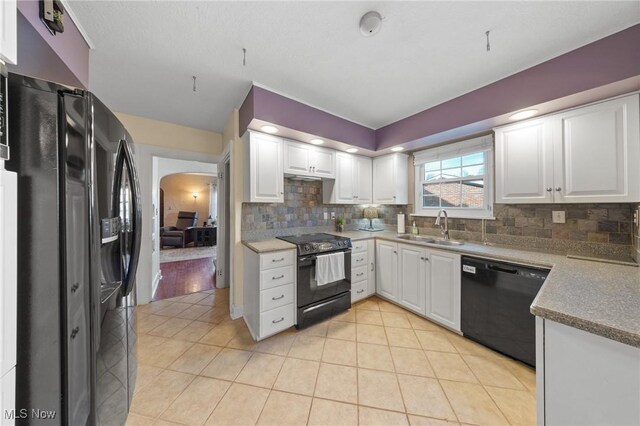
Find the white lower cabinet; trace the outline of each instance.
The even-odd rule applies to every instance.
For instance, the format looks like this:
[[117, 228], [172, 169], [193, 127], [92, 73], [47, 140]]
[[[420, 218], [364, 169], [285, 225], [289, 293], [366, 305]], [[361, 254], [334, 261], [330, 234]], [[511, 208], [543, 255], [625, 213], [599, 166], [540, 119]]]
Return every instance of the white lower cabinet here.
[[461, 302], [461, 256], [454, 253], [436, 250], [428, 250], [429, 267], [427, 275], [426, 296], [426, 316], [437, 322], [455, 330], [460, 331]]
[[296, 293], [295, 289], [296, 273], [295, 266], [296, 258], [294, 249], [265, 253], [257, 253], [245, 246], [244, 251], [244, 267], [243, 316], [253, 338], [258, 341], [284, 330], [294, 325], [295, 317]]
[[424, 315], [426, 302], [426, 285], [428, 256], [426, 250], [418, 246], [399, 244], [398, 247], [399, 256], [398, 281], [400, 284], [399, 299], [399, 303], [411, 310]]
[[419, 245], [403, 244], [379, 240], [376, 244], [376, 256], [377, 270], [376, 277], [377, 293], [387, 299], [393, 301], [414, 312], [425, 316], [453, 330], [460, 331], [461, 287], [461, 256], [450, 252], [428, 248]]
[[367, 297], [375, 293], [375, 259], [374, 242], [372, 238], [371, 240], [361, 240], [352, 242], [351, 267], [351, 301], [354, 303]]
[[640, 348], [625, 344], [536, 316], [536, 360], [537, 424], [542, 425], [640, 425]]
[[376, 292], [387, 299], [394, 301], [398, 300], [399, 287], [398, 284], [398, 244], [393, 242], [378, 240], [376, 243]]

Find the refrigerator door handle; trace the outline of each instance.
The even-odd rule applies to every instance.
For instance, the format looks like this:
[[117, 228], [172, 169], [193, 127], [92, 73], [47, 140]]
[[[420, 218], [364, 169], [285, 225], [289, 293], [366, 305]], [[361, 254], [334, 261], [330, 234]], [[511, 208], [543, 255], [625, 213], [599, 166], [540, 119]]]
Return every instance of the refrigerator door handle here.
[[[122, 174], [125, 164], [128, 175], [128, 179], [131, 186], [131, 201], [132, 205], [131, 214], [131, 251], [127, 271], [127, 275], [124, 279], [123, 284], [123, 295], [126, 296], [130, 294], [133, 288], [139, 260], [141, 243], [141, 235], [142, 213], [140, 195], [141, 194], [137, 172], [134, 161], [133, 155], [129, 143], [126, 139], [122, 139], [119, 144], [117, 164], [116, 167], [117, 191], [120, 190], [122, 183]], [[119, 203], [115, 203], [114, 210], [119, 211]], [[126, 229], [126, 224], [123, 223], [123, 229]], [[115, 198], [119, 201], [119, 196]]]

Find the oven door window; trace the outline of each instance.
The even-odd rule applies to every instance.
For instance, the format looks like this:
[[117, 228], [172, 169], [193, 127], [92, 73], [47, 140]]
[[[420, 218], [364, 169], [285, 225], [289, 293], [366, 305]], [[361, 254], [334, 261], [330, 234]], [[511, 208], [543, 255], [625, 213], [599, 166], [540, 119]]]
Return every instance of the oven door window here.
[[298, 258], [297, 296], [299, 308], [334, 296], [350, 290], [351, 286], [351, 251], [345, 251], [345, 279], [331, 283], [318, 287], [316, 277], [316, 256], [306, 256]]

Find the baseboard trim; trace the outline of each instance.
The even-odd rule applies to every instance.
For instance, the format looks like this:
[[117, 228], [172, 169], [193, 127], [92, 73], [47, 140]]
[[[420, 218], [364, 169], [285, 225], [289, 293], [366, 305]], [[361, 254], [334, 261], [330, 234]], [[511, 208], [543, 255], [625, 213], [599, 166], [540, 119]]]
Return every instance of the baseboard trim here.
[[233, 305], [231, 308], [230, 315], [233, 320], [240, 318], [243, 316], [243, 308], [238, 306]]

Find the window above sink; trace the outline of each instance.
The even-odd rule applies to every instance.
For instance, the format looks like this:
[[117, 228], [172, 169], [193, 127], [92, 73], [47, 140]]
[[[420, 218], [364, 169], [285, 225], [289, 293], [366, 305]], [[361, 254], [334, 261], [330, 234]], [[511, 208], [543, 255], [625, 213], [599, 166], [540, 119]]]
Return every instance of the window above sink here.
[[493, 219], [493, 137], [489, 135], [483, 137], [425, 150], [415, 154], [415, 193], [414, 214], [420, 216], [428, 216], [435, 217], [440, 209], [446, 209], [450, 217], [457, 218], [466, 218]]

